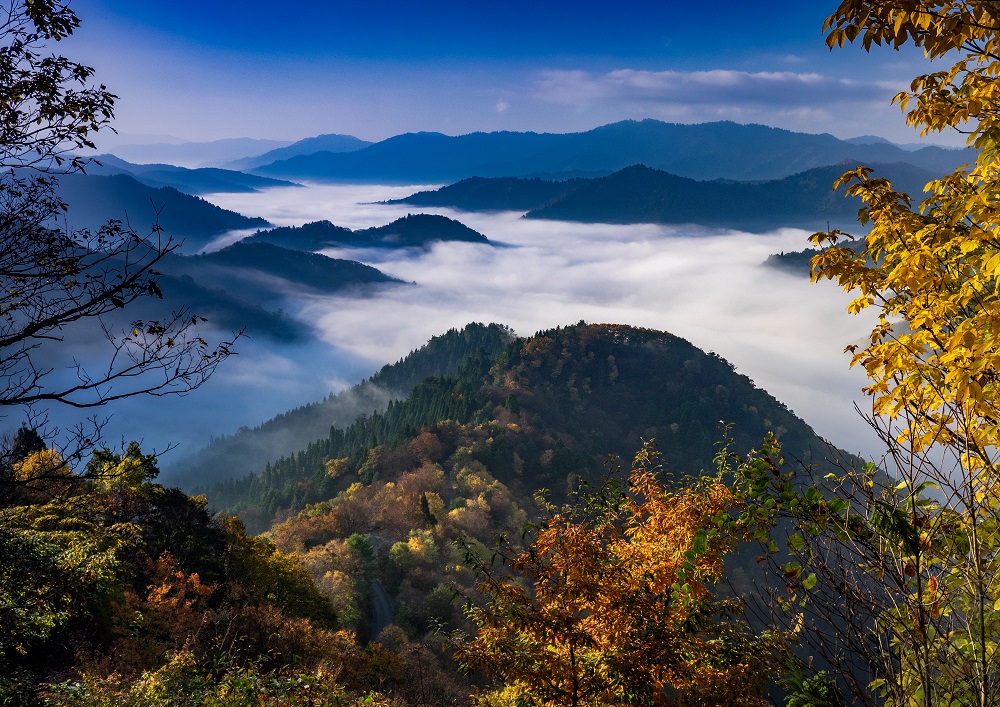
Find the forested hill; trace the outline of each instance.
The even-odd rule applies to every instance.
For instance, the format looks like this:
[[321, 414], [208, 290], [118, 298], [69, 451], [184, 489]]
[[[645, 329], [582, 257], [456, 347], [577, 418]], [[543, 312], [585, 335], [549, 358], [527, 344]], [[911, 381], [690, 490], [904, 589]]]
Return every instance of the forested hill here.
[[434, 241], [458, 241], [485, 244], [490, 243], [485, 236], [457, 221], [444, 216], [428, 214], [409, 214], [387, 225], [354, 231], [354, 235], [362, 246], [375, 247], [426, 247]]
[[217, 438], [202, 450], [165, 468], [165, 474], [172, 482], [185, 486], [202, 485], [232, 476], [239, 477], [261, 470], [267, 463], [305, 448], [308, 444], [329, 435], [331, 427], [347, 427], [360, 416], [385, 409], [390, 400], [405, 398], [418, 383], [428, 377], [454, 375], [469, 356], [483, 352], [489, 356], [495, 355], [514, 338], [510, 331], [501, 325], [472, 323], [460, 330], [454, 329], [435, 337], [397, 362], [384, 366], [369, 379], [341, 393], [328, 395], [324, 400], [286, 412], [254, 428], [244, 428], [234, 434]]
[[[689, 223], [754, 230], [764, 230], [784, 226], [797, 226], [815, 229], [825, 228], [828, 223], [846, 225], [856, 222], [860, 200], [832, 191], [833, 182], [858, 162], [852, 162], [815, 168], [777, 180], [745, 182], [719, 180], [698, 181], [641, 165], [633, 165], [605, 177], [562, 181], [506, 178], [470, 178], [434, 191], [422, 191], [392, 203], [452, 207], [467, 210], [524, 209], [528, 218], [611, 223]], [[890, 178], [897, 189], [919, 197], [925, 184], [934, 177], [931, 173], [906, 163], [874, 165], [875, 176]]]
[[184, 272], [197, 273], [206, 278], [213, 274], [220, 285], [246, 290], [261, 289], [255, 282], [261, 274], [280, 278], [290, 283], [329, 293], [370, 285], [402, 282], [383, 273], [375, 268], [356, 261], [332, 258], [319, 254], [284, 248], [267, 243], [239, 242], [209, 254], [186, 257], [174, 262]]
[[492, 178], [471, 177], [435, 190], [421, 191], [401, 199], [389, 200], [387, 204], [404, 204], [420, 206], [451, 207], [469, 211], [498, 211], [503, 210], [530, 211], [556, 200], [581, 187], [591, 180], [578, 178], [561, 181], [544, 180], [539, 178], [496, 177]]
[[264, 242], [292, 249], [315, 251], [330, 247], [393, 248], [429, 248], [432, 243], [442, 241], [453, 241], [488, 244], [488, 239], [480, 233], [453, 219], [438, 215], [422, 214], [410, 214], [383, 226], [354, 230], [338, 226], [326, 220], [308, 223], [298, 227], [281, 227], [259, 232], [243, 240], [251, 243]]
[[[307, 504], [329, 500], [355, 482], [390, 481], [418, 461], [411, 450], [415, 439], [431, 435], [444, 456], [456, 455], [509, 487], [520, 498], [528, 498], [535, 489], [548, 488], [560, 496], [577, 473], [594, 474], [600, 472], [609, 453], [629, 460], [645, 439], [656, 438], [670, 468], [679, 473], [696, 473], [710, 467], [722, 433], [720, 421], [732, 423], [732, 437], [741, 453], [760, 443], [767, 431], [777, 433], [789, 458], [821, 463], [830, 451], [807, 424], [721, 358], [670, 334], [631, 327], [581, 324], [515, 341], [497, 356], [471, 356], [457, 375], [431, 378], [420, 383], [406, 399], [390, 403], [386, 410], [363, 418], [267, 466], [263, 472], [205, 489], [214, 508], [239, 514], [252, 530], [261, 531]], [[477, 434], [488, 441], [458, 454], [463, 439]], [[460, 470], [445, 469], [446, 479]]]
[[[694, 223], [751, 230], [766, 230], [783, 226], [795, 226], [814, 229], [824, 228], [828, 221], [844, 225], [856, 223], [860, 199], [832, 191], [833, 184], [844, 172], [856, 166], [857, 161], [808, 170], [782, 179], [762, 182], [696, 181], [637, 165], [588, 183], [551, 203], [529, 212], [525, 217], [601, 223]], [[877, 165], [876, 175], [891, 179], [897, 189], [918, 196], [934, 175], [906, 164]]]
[[[799, 251], [783, 252], [770, 255], [763, 264], [801, 277], [808, 278], [811, 270], [811, 258], [820, 251], [816, 248], [807, 248]], [[861, 252], [865, 245], [865, 239], [852, 241], [848, 240], [841, 241], [837, 245], [851, 248], [857, 252]]]

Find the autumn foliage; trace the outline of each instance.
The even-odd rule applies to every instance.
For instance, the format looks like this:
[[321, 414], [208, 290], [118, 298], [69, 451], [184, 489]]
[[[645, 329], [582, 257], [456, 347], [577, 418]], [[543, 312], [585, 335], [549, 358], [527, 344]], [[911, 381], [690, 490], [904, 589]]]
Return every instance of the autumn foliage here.
[[866, 390], [873, 400], [873, 413], [899, 421], [896, 439], [919, 453], [939, 443], [959, 451], [962, 466], [972, 474], [994, 466], [994, 448], [1000, 432], [1000, 333], [998, 276], [1000, 272], [1000, 206], [995, 198], [1000, 158], [1000, 99], [996, 89], [1000, 60], [1000, 12], [995, 3], [970, 0], [959, 2], [848, 1], [827, 22], [831, 47], [855, 40], [866, 46], [915, 44], [931, 58], [955, 60], [947, 69], [916, 77], [908, 90], [894, 98], [906, 112], [907, 122], [926, 134], [951, 128], [967, 131], [969, 144], [979, 150], [975, 163], [927, 184], [927, 195], [915, 206], [913, 196], [895, 191], [887, 180], [874, 178], [869, 168], [860, 168], [844, 175], [838, 184], [865, 201], [859, 215], [861, 224], [870, 227], [860, 250], [838, 245], [844, 233], [815, 234], [813, 242], [838, 244], [815, 258], [813, 265], [814, 278], [832, 278], [856, 295], [849, 310], [874, 309], [880, 318], [867, 346], [852, 346], [854, 364], [863, 366], [871, 381]]
[[638, 456], [624, 493], [608, 486], [582, 506], [549, 507], [550, 514], [523, 551], [501, 556], [503, 563], [477, 560], [485, 603], [470, 602], [468, 612], [479, 628], [477, 636], [459, 647], [458, 657], [468, 669], [483, 668], [506, 682], [504, 694], [528, 704], [553, 705], [644, 704], [673, 705], [763, 705], [762, 688], [777, 660], [776, 650], [732, 617], [740, 603], [715, 597], [711, 587], [722, 577], [724, 557], [737, 540], [716, 530], [717, 517], [728, 514], [735, 497], [718, 479], [707, 479], [687, 488], [671, 488], [662, 481], [651, 447]]
[[[1000, 495], [1000, 456], [1000, 204], [996, 199], [1000, 167], [1000, 7], [987, 0], [845, 0], [825, 23], [831, 48], [855, 41], [868, 50], [880, 45], [919, 47], [937, 70], [918, 76], [896, 98], [909, 124], [925, 135], [944, 130], [962, 131], [977, 154], [975, 161], [927, 184], [924, 196], [904, 194], [863, 166], [846, 173], [837, 184], [864, 201], [858, 217], [868, 232], [850, 248], [854, 236], [837, 231], [813, 235], [813, 243], [830, 246], [813, 259], [813, 279], [831, 278], [854, 295], [849, 312], [873, 311], [878, 318], [867, 342], [847, 347], [869, 378], [870, 422], [886, 444], [886, 456], [864, 469], [850, 469], [811, 488], [807, 498], [786, 479], [777, 483], [775, 507], [795, 518], [803, 532], [789, 537], [789, 550], [797, 557], [785, 567], [796, 584], [807, 577], [811, 601], [825, 620], [814, 645], [830, 650], [831, 662], [859, 704], [990, 706], [1000, 700], [997, 665], [1000, 618]], [[771, 495], [773, 478], [758, 477], [758, 488]]]

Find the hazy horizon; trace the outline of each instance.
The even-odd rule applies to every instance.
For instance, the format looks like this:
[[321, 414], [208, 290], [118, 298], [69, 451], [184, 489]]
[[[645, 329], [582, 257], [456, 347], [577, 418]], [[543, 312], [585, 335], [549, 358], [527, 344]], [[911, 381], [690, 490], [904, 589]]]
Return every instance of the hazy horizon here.
[[[170, 157], [139, 161], [116, 153], [117, 150], [162, 146], [166, 148], [174, 148], [192, 145], [219, 145], [249, 141], [264, 143], [273, 141], [274, 147], [260, 148], [267, 150], [289, 145], [304, 139], [320, 135], [307, 135], [295, 140], [256, 138], [243, 135], [210, 140], [186, 139], [171, 135], [126, 133], [102, 133], [98, 138], [98, 149], [82, 151], [83, 155], [96, 155], [100, 153], [111, 153], [120, 158], [139, 164], [160, 161], [178, 166], [189, 167], [203, 166], [211, 162], [220, 162], [224, 160], [183, 160], [167, 161]], [[966, 146], [959, 141], [943, 139], [942, 135], [923, 138], [917, 136], [903, 137], [906, 141], [893, 141], [880, 135], [865, 134], [834, 136], [846, 140], [869, 137], [888, 140], [899, 146], [915, 149], [919, 146], [935, 146], [955, 149]], [[552, 134], [571, 134], [587, 132], [611, 124], [604, 123], [572, 130], [560, 131], [542, 131], [528, 130], [512, 132], [530, 132]], [[727, 118], [716, 121], [702, 121], [696, 122], [672, 121], [676, 124], [687, 125], [699, 125], [715, 122], [726, 122]], [[233, 146], [233, 153], [249, 157], [259, 154], [244, 154], [253, 151]], [[424, 131], [436, 132], [453, 137], [468, 135], [469, 132], [450, 133], [438, 131]], [[804, 130], [791, 131], [814, 135], [827, 134]], [[737, 121], [727, 121], [745, 125], [764, 125], [768, 127], [779, 127], [756, 123], [741, 123]], [[623, 118], [615, 122], [647, 119]], [[387, 136], [385, 140], [405, 133], [398, 133]], [[504, 132], [503, 130], [471, 132]]]

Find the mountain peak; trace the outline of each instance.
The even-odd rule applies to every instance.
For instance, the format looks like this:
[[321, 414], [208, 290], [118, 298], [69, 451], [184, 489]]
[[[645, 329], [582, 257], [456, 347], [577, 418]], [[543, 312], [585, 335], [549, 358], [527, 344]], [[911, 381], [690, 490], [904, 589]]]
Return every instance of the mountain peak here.
[[293, 178], [415, 183], [454, 182], [470, 177], [525, 177], [544, 175], [560, 179], [606, 175], [637, 163], [684, 177], [702, 180], [725, 179], [746, 181], [776, 179], [853, 157], [867, 163], [905, 161], [934, 172], [947, 171], [968, 160], [968, 154], [960, 151], [927, 150], [913, 153], [889, 143], [855, 144], [827, 134], [809, 134], [755, 124], [741, 124], [731, 121], [694, 124], [668, 123], [652, 119], [620, 121], [582, 132], [558, 134], [526, 132], [479, 132], [456, 136], [425, 132], [403, 134], [350, 153], [302, 156], [260, 167], [260, 174]]

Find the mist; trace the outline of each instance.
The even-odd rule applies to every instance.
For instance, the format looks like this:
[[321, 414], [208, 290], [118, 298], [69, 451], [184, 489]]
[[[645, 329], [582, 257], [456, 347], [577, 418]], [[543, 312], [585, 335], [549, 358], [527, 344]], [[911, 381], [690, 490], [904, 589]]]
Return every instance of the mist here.
[[[522, 335], [578, 322], [626, 324], [667, 331], [722, 356], [804, 419], [821, 435], [844, 449], [873, 457], [879, 450], [878, 441], [854, 410], [855, 401], [863, 408], [864, 372], [850, 369], [844, 346], [864, 338], [872, 322], [844, 312], [848, 296], [831, 283], [810, 284], [808, 279], [760, 265], [770, 253], [804, 248], [807, 232], [792, 228], [759, 235], [686, 226], [584, 224], [522, 219], [520, 212], [473, 213], [373, 203], [436, 186], [310, 185], [306, 188], [278, 188], [250, 194], [216, 194], [205, 197], [218, 205], [282, 225], [298, 225], [323, 218], [353, 229], [382, 225], [411, 212], [436, 213], [454, 218], [486, 235], [495, 246], [440, 242], [427, 250], [340, 249], [324, 251], [327, 255], [362, 261], [415, 286], [388, 286], [367, 297], [296, 295], [281, 303], [286, 312], [315, 330], [316, 337], [304, 343], [280, 343], [261, 338], [241, 339], [236, 348], [240, 353], [223, 363], [209, 383], [183, 397], [129, 399], [98, 412], [109, 419], [103, 437], [112, 447], [135, 438], [148, 450], [176, 447], [163, 461], [164, 467], [204, 446], [211, 438], [258, 425], [277, 414], [344, 390], [447, 330], [473, 321], [503, 323]], [[80, 416], [74, 411], [53, 410], [52, 421], [65, 427]], [[221, 237], [207, 249], [221, 248], [241, 234]], [[230, 332], [208, 332], [221, 341]]]
[[220, 194], [207, 197], [221, 206], [289, 226], [324, 218], [349, 229], [381, 225], [412, 212], [435, 213], [457, 219], [487, 236], [497, 247], [439, 242], [428, 252], [346, 249], [325, 250], [326, 255], [360, 260], [418, 287], [389, 289], [363, 302], [341, 297], [304, 299], [294, 315], [317, 326], [327, 344], [375, 365], [396, 360], [437, 333], [475, 321], [505, 323], [522, 335], [579, 321], [627, 324], [668, 331], [722, 356], [805, 419], [821, 435], [846, 449], [874, 456], [881, 447], [854, 409], [855, 402], [865, 409], [863, 371], [851, 370], [844, 347], [863, 338], [871, 329], [872, 319], [848, 315], [843, 309], [850, 298], [831, 282], [812, 284], [807, 279], [761, 265], [774, 252], [803, 249], [809, 232], [787, 228], [760, 235], [690, 226], [584, 224], [523, 219], [520, 212], [487, 213], [371, 203], [403, 196], [435, 185], [395, 187], [364, 185], [312, 185], [304, 189], [276, 189], [258, 194]]

